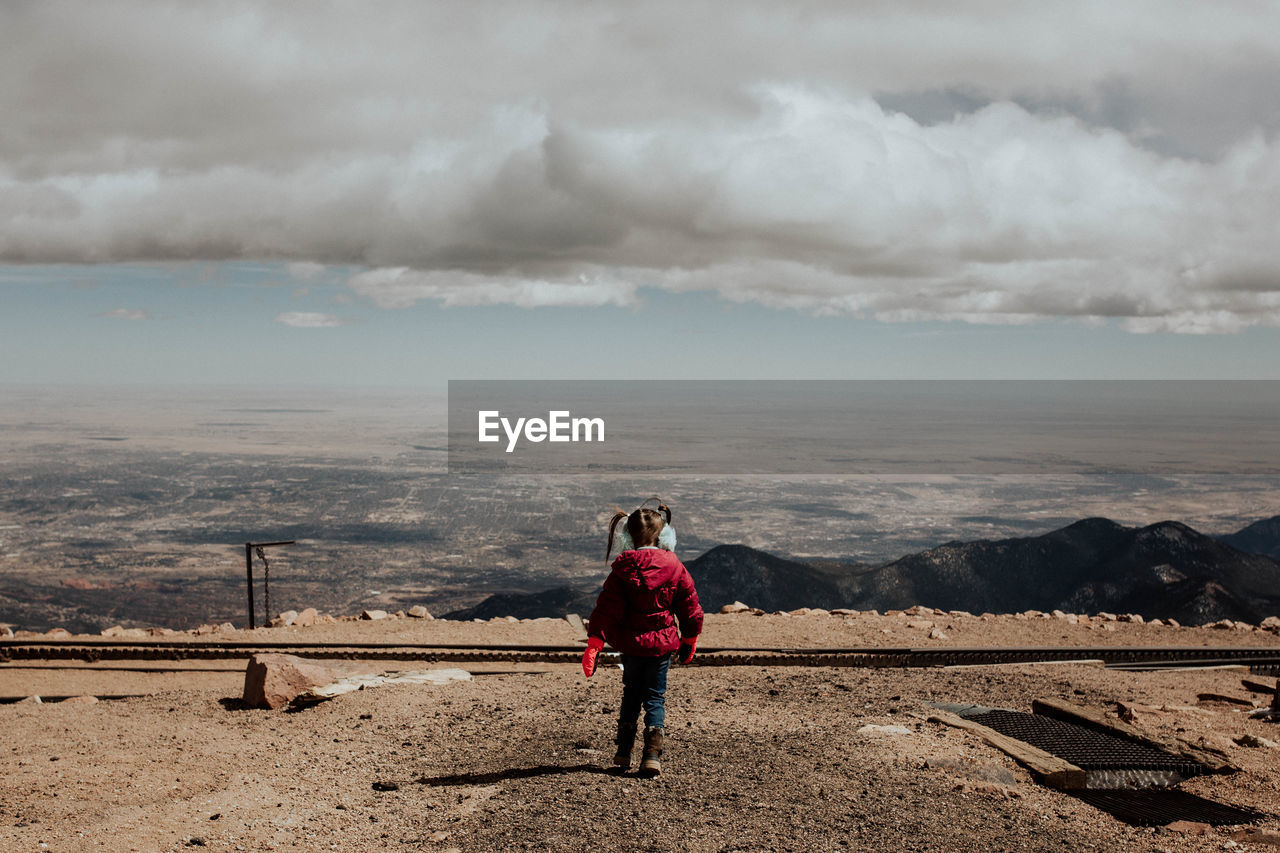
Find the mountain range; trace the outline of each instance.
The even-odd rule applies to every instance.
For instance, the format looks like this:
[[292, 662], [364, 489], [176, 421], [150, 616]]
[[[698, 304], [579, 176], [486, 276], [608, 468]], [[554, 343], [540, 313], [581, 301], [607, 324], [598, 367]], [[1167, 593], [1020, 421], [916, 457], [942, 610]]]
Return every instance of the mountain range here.
[[[1140, 527], [1127, 527], [1105, 518], [1089, 518], [1039, 536], [948, 543], [876, 566], [827, 560], [797, 561], [741, 545], [719, 545], [687, 563], [705, 610], [712, 611], [736, 600], [770, 611], [807, 607], [899, 610], [918, 604], [949, 610], [1002, 613], [1056, 609], [1079, 613], [1115, 612], [1139, 614], [1146, 618], [1173, 618], [1190, 625], [1229, 619], [1256, 623], [1280, 612], [1280, 521], [1277, 515], [1224, 537], [1211, 537], [1173, 520]], [[579, 612], [586, 617], [593, 605], [598, 585], [591, 591], [564, 587], [537, 593], [493, 596], [473, 608], [449, 614], [445, 618], [484, 618], [509, 614], [524, 618]]]

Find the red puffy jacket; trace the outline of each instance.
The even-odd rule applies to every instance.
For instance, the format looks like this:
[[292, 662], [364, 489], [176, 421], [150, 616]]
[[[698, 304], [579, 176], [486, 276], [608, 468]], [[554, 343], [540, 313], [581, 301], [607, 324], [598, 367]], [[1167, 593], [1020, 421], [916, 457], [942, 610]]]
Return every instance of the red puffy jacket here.
[[657, 656], [678, 650], [682, 637], [693, 638], [701, 633], [704, 616], [692, 578], [686, 568], [672, 552], [659, 549], [646, 548], [621, 552], [614, 561], [589, 621], [589, 635], [602, 638], [624, 655]]

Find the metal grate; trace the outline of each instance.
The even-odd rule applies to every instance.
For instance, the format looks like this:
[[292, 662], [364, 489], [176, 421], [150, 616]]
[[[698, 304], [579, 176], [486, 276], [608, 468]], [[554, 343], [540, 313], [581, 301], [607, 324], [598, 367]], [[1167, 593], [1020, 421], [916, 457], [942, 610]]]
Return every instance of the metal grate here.
[[1066, 792], [1130, 825], [1141, 826], [1161, 826], [1180, 820], [1204, 823], [1216, 826], [1252, 823], [1266, 816], [1259, 812], [1214, 802], [1181, 790], [1155, 788], [1138, 790], [1083, 790]]
[[1206, 770], [1199, 763], [1075, 724], [1041, 715], [997, 709], [965, 716], [969, 719], [1055, 755], [1087, 771], [1124, 770], [1164, 771], [1187, 778], [1203, 774]]

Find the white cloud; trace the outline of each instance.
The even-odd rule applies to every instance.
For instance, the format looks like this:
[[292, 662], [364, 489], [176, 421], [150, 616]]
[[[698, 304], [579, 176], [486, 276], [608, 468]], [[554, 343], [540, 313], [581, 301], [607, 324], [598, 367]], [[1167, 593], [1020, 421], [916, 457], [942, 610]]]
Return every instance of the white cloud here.
[[147, 320], [151, 318], [150, 313], [143, 309], [137, 309], [117, 308], [96, 314], [94, 317], [135, 321], [142, 320]]
[[275, 317], [275, 321], [284, 325], [299, 328], [322, 328], [342, 326], [351, 323], [350, 319], [317, 312], [282, 312]]
[[592, 278], [583, 273], [572, 280], [527, 279], [511, 276], [495, 276], [439, 271], [421, 271], [401, 267], [376, 269], [354, 276], [348, 284], [357, 294], [370, 298], [381, 308], [404, 308], [425, 300], [436, 300], [447, 306], [468, 306], [510, 304], [526, 308], [555, 306], [592, 307], [607, 305], [630, 305], [635, 303], [635, 285], [620, 280]]
[[712, 291], [729, 300], [895, 321], [1033, 322], [1046, 317], [1117, 318], [1132, 332], [1209, 332], [1279, 324], [1280, 265], [1272, 225], [1280, 214], [1280, 47], [1280, 3], [1250, 5], [1248, 13], [1155, 0], [1118, 4], [812, 4], [803, 15], [779, 4], [642, 4], [634, 7], [384, 3], [376, 8], [122, 2], [103, 7], [42, 2], [0, 12], [0, 261], [86, 263], [145, 260], [283, 260], [296, 283], [319, 281], [330, 263], [357, 267], [350, 290], [386, 309], [432, 300], [448, 305], [631, 305], [640, 287]]
[[323, 276], [326, 270], [325, 265], [307, 261], [297, 261], [286, 264], [287, 271], [290, 277], [298, 281], [312, 282]]

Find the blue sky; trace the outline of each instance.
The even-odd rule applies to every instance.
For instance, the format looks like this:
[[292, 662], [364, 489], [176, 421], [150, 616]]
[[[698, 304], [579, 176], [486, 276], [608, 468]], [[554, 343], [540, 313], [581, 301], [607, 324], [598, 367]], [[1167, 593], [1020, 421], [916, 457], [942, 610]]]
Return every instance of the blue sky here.
[[[0, 270], [0, 380], [6, 383], [115, 384], [386, 385], [440, 390], [450, 378], [1276, 378], [1280, 355], [1280, 332], [1259, 328], [1214, 335], [1132, 334], [1111, 323], [1095, 326], [1053, 319], [1014, 327], [936, 321], [894, 323], [727, 302], [711, 294], [641, 290], [637, 305], [589, 307], [443, 306], [430, 300], [401, 308], [383, 308], [350, 291], [348, 268], [332, 268], [303, 283], [292, 279], [285, 264], [236, 263], [12, 266]], [[333, 316], [343, 325], [297, 328], [278, 319], [297, 312]]]

